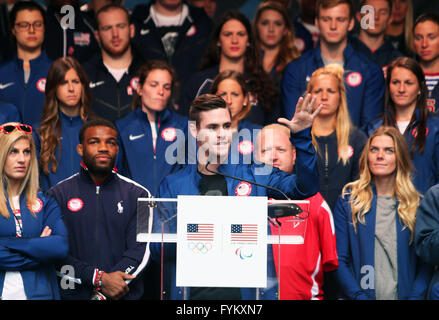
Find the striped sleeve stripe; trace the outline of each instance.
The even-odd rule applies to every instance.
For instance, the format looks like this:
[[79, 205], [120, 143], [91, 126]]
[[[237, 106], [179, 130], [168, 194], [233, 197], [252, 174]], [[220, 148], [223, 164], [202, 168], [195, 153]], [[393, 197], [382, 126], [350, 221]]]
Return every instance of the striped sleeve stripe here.
[[[150, 251], [149, 244], [146, 245], [145, 253], [140, 264], [132, 275], [136, 276], [138, 274], [144, 269], [149, 259], [150, 255]], [[148, 193], [148, 197], [151, 197], [151, 194], [149, 190], [140, 184], [135, 181], [128, 178], [118, 173], [114, 173], [122, 180], [125, 181], [141, 188], [147, 192]], [[151, 207], [150, 209], [148, 234], [152, 232], [153, 216], [153, 210]], [[127, 284], [131, 282], [131, 280], [127, 280], [126, 282]]]
[[330, 221], [331, 226], [332, 234], [335, 234], [335, 229], [333, 217], [331, 210], [329, 206], [326, 201], [323, 201], [321, 205], [325, 210], [328, 214]]

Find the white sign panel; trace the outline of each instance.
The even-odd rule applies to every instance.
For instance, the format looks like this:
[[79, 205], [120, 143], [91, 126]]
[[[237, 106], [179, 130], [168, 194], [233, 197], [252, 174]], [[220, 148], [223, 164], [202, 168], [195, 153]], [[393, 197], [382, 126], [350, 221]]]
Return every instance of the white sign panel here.
[[229, 197], [207, 196], [178, 196], [176, 280], [177, 286], [200, 287], [250, 287], [265, 288], [267, 284], [267, 197]]

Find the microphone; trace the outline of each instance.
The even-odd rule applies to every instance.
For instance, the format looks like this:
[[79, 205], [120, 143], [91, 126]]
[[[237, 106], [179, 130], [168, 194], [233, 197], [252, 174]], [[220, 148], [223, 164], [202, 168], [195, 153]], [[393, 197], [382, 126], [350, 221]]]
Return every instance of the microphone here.
[[[279, 218], [289, 216], [296, 216], [304, 211], [297, 204], [291, 203], [293, 204], [280, 204], [268, 206], [268, 216], [271, 218]], [[233, 176], [215, 171], [209, 170], [208, 166], [211, 162], [208, 160], [205, 167], [206, 171], [211, 173], [220, 175], [228, 178], [245, 182], [258, 186], [275, 191], [279, 193], [284, 196], [287, 200], [291, 200], [284, 192], [277, 188], [267, 185], [261, 184], [256, 182]]]

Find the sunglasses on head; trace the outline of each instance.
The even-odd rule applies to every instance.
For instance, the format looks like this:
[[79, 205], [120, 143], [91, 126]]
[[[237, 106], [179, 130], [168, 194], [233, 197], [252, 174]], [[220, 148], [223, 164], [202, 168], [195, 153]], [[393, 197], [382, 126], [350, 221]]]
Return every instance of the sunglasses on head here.
[[23, 124], [20, 124], [16, 125], [8, 125], [0, 126], [0, 131], [2, 131], [6, 134], [8, 134], [12, 132], [16, 129], [17, 129], [28, 134], [31, 134], [32, 132], [32, 127], [29, 125]]

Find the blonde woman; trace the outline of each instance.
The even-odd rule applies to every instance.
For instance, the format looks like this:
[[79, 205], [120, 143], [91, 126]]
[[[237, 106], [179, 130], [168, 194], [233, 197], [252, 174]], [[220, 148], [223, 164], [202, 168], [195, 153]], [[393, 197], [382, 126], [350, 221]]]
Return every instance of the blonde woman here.
[[312, 75], [307, 87], [307, 93], [317, 97], [316, 104], [324, 106], [321, 111], [315, 119], [311, 131], [314, 146], [317, 152], [317, 162], [320, 180], [320, 192], [327, 202], [332, 211], [344, 185], [349, 182], [354, 181], [358, 176], [358, 160], [364, 145], [367, 138], [363, 132], [353, 126], [349, 116], [346, 97], [346, 92], [343, 80], [344, 69], [341, 66], [333, 64], [316, 70]]
[[54, 199], [39, 191], [38, 176], [38, 167], [35, 146], [32, 136], [32, 127], [18, 123], [12, 122], [0, 125], [0, 171], [2, 175], [0, 190], [0, 297], [5, 300], [48, 299], [59, 299], [59, 294], [56, 275], [53, 261], [66, 257], [68, 248], [67, 231], [62, 221], [60, 208]]
[[412, 167], [407, 146], [404, 138], [395, 127], [381, 126], [371, 135], [366, 144], [360, 159], [360, 179], [346, 185], [334, 211], [334, 216], [339, 264], [336, 274], [342, 296], [349, 299], [370, 299], [385, 300], [408, 299], [423, 299], [430, 279], [430, 270], [425, 264], [421, 264], [416, 255], [413, 242], [417, 208], [420, 201], [420, 195], [416, 190], [411, 180]]

